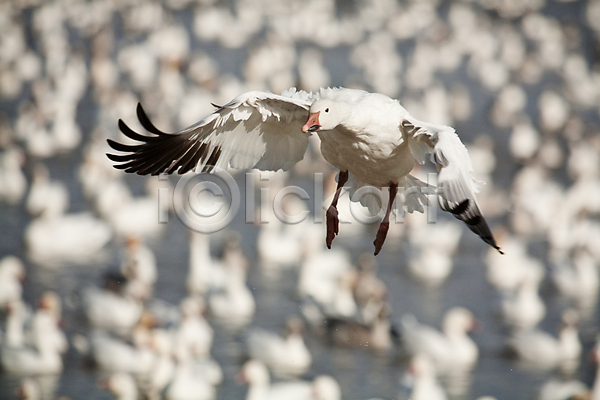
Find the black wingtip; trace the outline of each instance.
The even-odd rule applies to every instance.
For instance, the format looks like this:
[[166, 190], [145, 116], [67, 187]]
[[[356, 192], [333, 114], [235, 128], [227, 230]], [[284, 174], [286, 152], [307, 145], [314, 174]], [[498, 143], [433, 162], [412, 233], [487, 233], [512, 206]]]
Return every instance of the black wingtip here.
[[158, 129], [150, 120], [143, 108], [140, 102], [139, 101], [136, 108], [136, 112], [138, 119], [144, 128], [148, 131], [157, 135], [165, 135], [166, 133]]
[[127, 152], [135, 152], [141, 146], [137, 145], [126, 145], [115, 141], [111, 139], [107, 139], [107, 142], [111, 148], [118, 151]]
[[121, 132], [126, 136], [133, 140], [134, 140], [142, 142], [147, 142], [150, 138], [150, 137], [142, 135], [134, 131], [127, 125], [125, 123], [122, 119], [118, 119], [118, 126]]
[[132, 160], [132, 156], [131, 154], [123, 155], [118, 155], [110, 153], [106, 153], [106, 155], [111, 161], [116, 162], [125, 162], [130, 161]]

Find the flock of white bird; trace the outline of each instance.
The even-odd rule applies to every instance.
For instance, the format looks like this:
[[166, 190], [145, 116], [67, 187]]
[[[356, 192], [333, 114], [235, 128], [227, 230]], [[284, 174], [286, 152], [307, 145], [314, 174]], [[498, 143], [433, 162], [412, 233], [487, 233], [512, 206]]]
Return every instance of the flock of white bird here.
[[[595, 342], [600, 260], [600, 139], [599, 131], [600, 73], [585, 54], [600, 38], [600, 2], [530, 1], [397, 2], [393, 0], [355, 1], [341, 8], [334, 0], [236, 1], [227, 7], [214, 0], [167, 0], [160, 2], [93, 0], [21, 0], [0, 3], [0, 104], [7, 105], [0, 118], [0, 195], [2, 220], [11, 221], [10, 214], [28, 214], [23, 237], [27, 262], [9, 254], [20, 250], [4, 248], [0, 265], [0, 305], [2, 312], [0, 359], [3, 373], [19, 376], [21, 399], [53, 398], [59, 386], [65, 352], [74, 347], [81, 362], [89, 361], [105, 376], [97, 383], [120, 399], [214, 399], [227, 372], [211, 356], [215, 326], [237, 332], [247, 360], [236, 366], [238, 380], [248, 385], [247, 400], [354, 398], [332, 376], [313, 373], [313, 357], [304, 335], [329, 344], [372, 349], [382, 357], [397, 348], [411, 359], [400, 381], [411, 400], [438, 400], [466, 397], [481, 351], [470, 335], [480, 324], [472, 311], [450, 305], [437, 330], [408, 313], [395, 319], [387, 285], [378, 277], [375, 259], [338, 248], [326, 250], [321, 224], [282, 224], [275, 218], [257, 228], [256, 260], [251, 260], [241, 251], [243, 238], [232, 231], [222, 240], [220, 257], [211, 252], [211, 236], [189, 232], [189, 269], [179, 305], [169, 304], [153, 296], [162, 270], [149, 243], [159, 241], [167, 226], [157, 223], [159, 190], [172, 190], [169, 180], [147, 179], [146, 194], [135, 193], [106, 157], [106, 137], [117, 137], [117, 119], [135, 121], [134, 104], [140, 100], [164, 129], [188, 126], [243, 91], [255, 89], [277, 92], [295, 85], [310, 91], [336, 83], [397, 96], [413, 115], [436, 123], [453, 125], [465, 135], [477, 177], [486, 182], [478, 196], [484, 214], [506, 226], [494, 232], [505, 255], [492, 250], [480, 262], [499, 299], [496, 307], [505, 331], [501, 341], [517, 363], [552, 378], [540, 388], [524, 390], [542, 400], [577, 398], [600, 399], [600, 376], [590, 385], [575, 380], [587, 347]], [[439, 290], [451, 275], [456, 255], [471, 251], [461, 246], [462, 226], [453, 220], [429, 224], [422, 215], [392, 227], [388, 241], [402, 242], [408, 255], [406, 269], [416, 283]], [[118, 268], [108, 271], [98, 284], [81, 288], [78, 306], [90, 329], [67, 337], [63, 329], [61, 297], [51, 290], [43, 293], [34, 307], [24, 301], [24, 277], [41, 267], [52, 271], [64, 264], [89, 265], [120, 250]], [[287, 269], [297, 271], [298, 314], [279, 324], [285, 328], [283, 336], [252, 324], [258, 306], [247, 282], [249, 270], [258, 267], [266, 277]], [[86, 211], [73, 212], [66, 177], [52, 177], [45, 163], [82, 150], [82, 160], [72, 174], [85, 198]], [[541, 291], [555, 289], [563, 311], [561, 329], [550, 333], [540, 328], [549, 308]], [[327, 185], [335, 182], [320, 158], [310, 155], [289, 174], [271, 178], [270, 182], [327, 171]], [[579, 11], [567, 22], [551, 17], [543, 10], [551, 6]], [[357, 237], [369, 227], [351, 223], [342, 234]]]

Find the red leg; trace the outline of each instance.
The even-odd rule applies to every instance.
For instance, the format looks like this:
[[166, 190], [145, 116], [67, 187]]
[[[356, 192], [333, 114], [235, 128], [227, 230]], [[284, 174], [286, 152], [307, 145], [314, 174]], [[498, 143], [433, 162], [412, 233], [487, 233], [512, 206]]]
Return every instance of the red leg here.
[[395, 183], [391, 183], [389, 190], [389, 200], [385, 216], [380, 224], [379, 228], [376, 235], [376, 238], [373, 243], [375, 247], [375, 251], [374, 254], [377, 255], [380, 251], [384, 243], [387, 233], [389, 229], [389, 218], [395, 197], [397, 193], [398, 185]]
[[342, 189], [344, 185], [348, 179], [348, 171], [340, 171], [338, 178], [338, 182], [336, 191], [332, 202], [326, 213], [326, 220], [327, 230], [326, 243], [328, 248], [330, 249], [334, 236], [338, 234], [339, 230], [339, 221], [338, 216], [337, 203], [341, 194]]

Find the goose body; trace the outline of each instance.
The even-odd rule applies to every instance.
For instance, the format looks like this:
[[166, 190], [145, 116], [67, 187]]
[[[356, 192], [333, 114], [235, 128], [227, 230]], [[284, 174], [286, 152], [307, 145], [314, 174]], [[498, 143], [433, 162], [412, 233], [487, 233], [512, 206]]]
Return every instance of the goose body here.
[[112, 238], [112, 232], [109, 226], [103, 221], [96, 218], [89, 212], [81, 212], [55, 216], [43, 216], [34, 220], [27, 226], [24, 237], [29, 256], [36, 262], [42, 265], [58, 265], [61, 261], [80, 263], [87, 261], [91, 257], [97, 255], [100, 251]]
[[286, 335], [282, 337], [272, 332], [261, 329], [256, 329], [250, 332], [247, 342], [249, 354], [251, 358], [264, 362], [275, 374], [288, 377], [293, 376], [298, 376], [306, 372], [312, 363], [312, 357], [307, 347], [301, 334], [302, 327], [299, 319], [291, 319], [288, 323]]
[[89, 287], [83, 293], [83, 305], [85, 313], [91, 325], [96, 328], [109, 330], [121, 334], [125, 334], [131, 330], [139, 320], [142, 315], [143, 307], [142, 303], [132, 297], [119, 294], [109, 290], [93, 287]]
[[178, 365], [174, 374], [174, 378], [165, 390], [165, 400], [209, 400], [214, 399], [216, 394], [213, 385], [206, 380], [206, 376], [202, 373], [198, 373], [193, 369], [191, 364], [186, 361]]
[[26, 310], [24, 304], [20, 303], [11, 306], [7, 328], [6, 336], [0, 348], [0, 365], [5, 372], [15, 374], [59, 374], [63, 369], [63, 362], [60, 354], [64, 349], [64, 343], [56, 341], [56, 335], [34, 335], [34, 340], [31, 346], [26, 344], [23, 324]]
[[4, 307], [9, 303], [13, 301], [17, 301], [21, 299], [23, 291], [22, 281], [25, 279], [26, 273], [25, 267], [20, 259], [11, 255], [3, 257], [0, 261], [0, 307]]
[[[195, 171], [208, 173], [228, 168], [255, 168], [263, 170], [288, 170], [304, 157], [311, 133], [317, 132], [321, 141], [321, 152], [325, 160], [340, 170], [338, 188], [328, 215], [328, 248], [338, 231], [337, 202], [342, 187], [348, 180], [348, 174], [352, 174], [355, 190], [367, 185], [380, 189], [389, 187], [388, 209], [378, 232], [375, 244], [377, 254], [383, 245], [389, 224], [389, 215], [399, 187], [407, 185], [421, 187], [426, 184], [409, 175], [416, 163], [425, 163], [427, 155], [439, 169], [438, 192], [442, 209], [452, 213], [491, 246], [499, 250], [475, 198], [477, 187], [471, 175], [472, 167], [467, 150], [451, 127], [426, 123], [413, 118], [397, 101], [384, 95], [354, 89], [336, 88], [321, 89], [315, 93], [309, 93], [292, 88], [281, 95], [259, 92], [249, 92], [242, 94], [195, 124], [175, 134], [163, 133], [152, 124], [140, 105], [137, 110], [138, 119], [153, 136], [145, 136], [132, 131], [121, 119], [118, 126], [124, 134], [139, 144], [127, 145], [108, 139], [109, 146], [124, 154], [107, 154], [117, 168], [140, 175]], [[424, 195], [417, 190], [405, 197], [425, 203]]]
[[93, 358], [100, 368], [105, 371], [146, 375], [144, 374], [150, 374], [157, 357], [156, 353], [150, 349], [147, 345], [136, 338], [134, 338], [137, 343], [131, 344], [104, 331], [96, 330], [91, 333], [90, 339]]
[[579, 333], [576, 326], [579, 318], [576, 311], [572, 310], [568, 310], [563, 313], [562, 320], [562, 324], [557, 338], [544, 331], [537, 329], [518, 331], [509, 338], [508, 342], [509, 346], [513, 349], [519, 361], [525, 365], [536, 369], [547, 370], [558, 368], [564, 373], [569, 374], [574, 372], [579, 365], [582, 351], [582, 346], [579, 337]]
[[426, 356], [422, 354], [417, 354], [412, 359], [408, 370], [405, 375], [405, 381], [411, 382], [410, 395], [410, 399], [419, 400], [445, 400], [448, 398], [436, 376], [436, 371], [434, 363]]
[[248, 384], [249, 388], [246, 396], [246, 400], [276, 400], [280, 399], [297, 400], [341, 400], [341, 391], [339, 385], [336, 380], [327, 375], [321, 375], [315, 378], [312, 382], [300, 380], [271, 383], [269, 373], [266, 367], [262, 362], [255, 360], [249, 360], [244, 365], [238, 376], [239, 380]]
[[401, 321], [402, 329], [402, 336], [408, 350], [414, 355], [422, 354], [427, 356], [435, 365], [436, 370], [443, 374], [453, 372], [457, 370], [471, 370], [477, 361], [479, 351], [477, 345], [466, 333], [476, 328], [477, 321], [470, 311], [460, 307], [456, 307], [447, 311], [444, 317], [442, 331], [420, 323], [410, 314], [404, 316]]
[[531, 274], [526, 274], [523, 278], [515, 292], [507, 294], [503, 299], [500, 306], [501, 313], [503, 318], [508, 325], [517, 329], [530, 329], [536, 326], [544, 317], [546, 313], [546, 307], [538, 292], [539, 290], [539, 283], [536, 276]]
[[209, 236], [203, 233], [190, 231], [190, 236], [189, 247], [190, 251], [189, 262], [189, 272], [187, 278], [186, 285], [189, 293], [193, 295], [203, 295], [211, 290], [223, 288], [226, 280], [226, 274], [225, 267], [222, 262], [216, 260], [211, 256], [210, 247]]
[[2, 152], [0, 155], [0, 201], [7, 203], [10, 205], [17, 205], [24, 196], [27, 189], [27, 180], [22, 169], [22, 165], [24, 161], [24, 153], [20, 148], [14, 147]]

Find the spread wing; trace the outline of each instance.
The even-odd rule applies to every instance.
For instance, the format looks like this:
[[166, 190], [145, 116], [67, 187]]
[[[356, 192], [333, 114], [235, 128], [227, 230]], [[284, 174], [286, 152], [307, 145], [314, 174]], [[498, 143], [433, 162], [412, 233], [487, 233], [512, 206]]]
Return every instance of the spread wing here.
[[487, 243], [502, 253], [493, 236], [479, 208], [475, 195], [478, 190], [475, 182], [471, 174], [473, 169], [467, 149], [456, 134], [454, 129], [448, 126], [438, 125], [423, 122], [408, 116], [402, 123], [402, 127], [408, 138], [408, 142], [412, 155], [422, 165], [430, 154], [430, 159], [438, 168], [438, 190], [440, 206], [443, 210], [451, 213], [458, 219], [465, 222], [467, 226]]
[[249, 92], [242, 94], [192, 126], [174, 134], [162, 132], [152, 124], [139, 103], [137, 109], [137, 115], [142, 125], [151, 135], [142, 135], [129, 128], [123, 121], [119, 120], [119, 128], [125, 135], [140, 143], [135, 145], [127, 145], [108, 139], [108, 143], [113, 149], [125, 154], [107, 154], [108, 158], [115, 162], [114, 168], [141, 175], [157, 175], [161, 173], [171, 174], [175, 172], [182, 174], [194, 169], [198, 172], [210, 172], [216, 167], [225, 169], [228, 165], [234, 168], [256, 168], [264, 170], [287, 170], [303, 158], [307, 148], [309, 135], [302, 132], [301, 128], [308, 117], [313, 94], [301, 91], [291, 90], [280, 95], [262, 92]]

